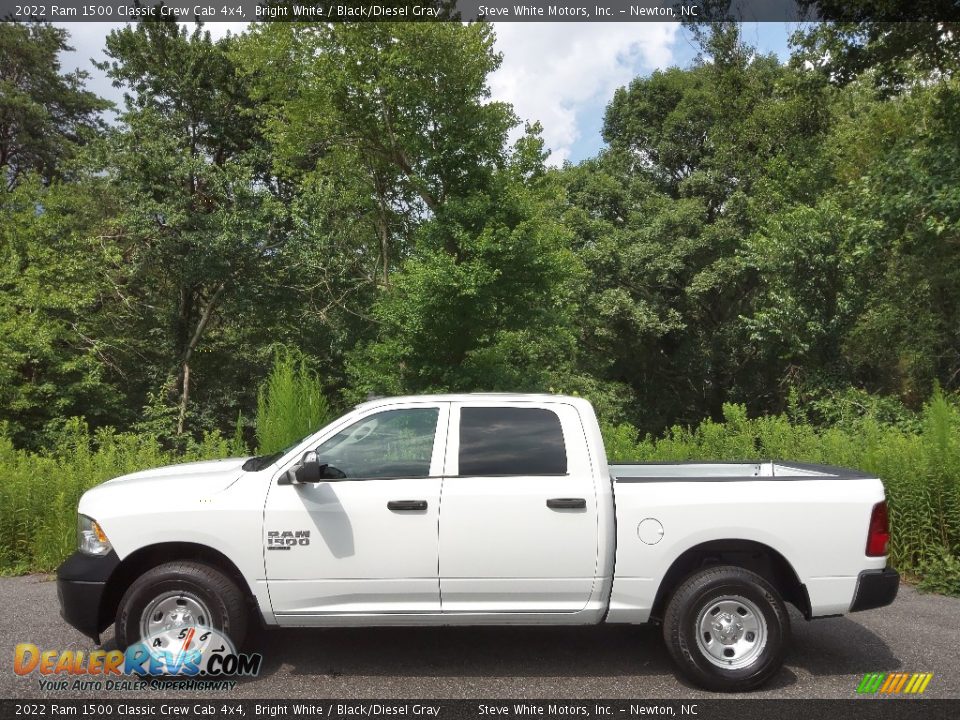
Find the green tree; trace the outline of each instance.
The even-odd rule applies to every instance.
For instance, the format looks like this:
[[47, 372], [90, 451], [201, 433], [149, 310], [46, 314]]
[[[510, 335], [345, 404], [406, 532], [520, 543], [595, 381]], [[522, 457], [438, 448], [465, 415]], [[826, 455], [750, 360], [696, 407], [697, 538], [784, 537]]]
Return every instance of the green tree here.
[[960, 381], [960, 331], [955, 320], [960, 314], [960, 141], [960, 83], [955, 79], [914, 90], [909, 96], [868, 110], [863, 125], [876, 128], [885, 123], [882, 133], [872, 134], [876, 158], [851, 182], [837, 194], [850, 210], [851, 255], [856, 259], [858, 314], [844, 342], [844, 351], [858, 378], [872, 391], [897, 394], [917, 409], [927, 397], [935, 381], [953, 390]]
[[490, 100], [487, 78], [499, 65], [492, 28], [486, 24], [276, 24], [257, 27], [241, 48], [241, 64], [255, 81], [281, 170], [309, 192], [298, 195], [297, 208], [312, 220], [294, 228], [290, 240], [311, 257], [309, 246], [324, 248], [325, 266], [309, 260], [309, 279], [332, 277], [325, 289], [327, 296], [362, 299], [364, 319], [351, 339], [360, 346], [350, 356], [347, 380], [355, 397], [371, 391], [403, 392], [444, 388], [546, 388], [550, 371], [575, 350], [566, 310], [570, 303], [569, 276], [576, 276], [577, 263], [566, 249], [566, 234], [549, 211], [556, 193], [544, 174], [542, 144], [534, 127], [513, 149], [507, 146], [508, 131], [518, 123], [509, 106]]
[[292, 443], [317, 430], [331, 420], [331, 414], [320, 380], [308, 369], [305, 358], [282, 348], [277, 354], [269, 374], [258, 390], [256, 429], [259, 453], [269, 454], [281, 451]]
[[448, 198], [441, 212], [421, 225], [416, 235], [416, 250], [395, 277], [394, 285], [380, 296], [372, 308], [377, 325], [376, 338], [353, 355], [351, 369], [355, 393], [494, 390], [581, 390], [586, 388], [573, 370], [577, 350], [572, 322], [573, 293], [580, 278], [580, 265], [569, 249], [569, 235], [557, 220], [558, 204], [550, 177], [524, 180], [526, 161], [542, 164], [538, 139], [529, 136], [521, 141], [507, 167], [466, 197]]
[[257, 99], [266, 105], [267, 126], [283, 170], [307, 172], [318, 182], [332, 183], [352, 207], [364, 241], [357, 249], [377, 264], [380, 282], [387, 285], [391, 269], [402, 260], [407, 249], [411, 225], [440, 211], [447, 199], [468, 192], [500, 165], [507, 131], [516, 121], [508, 106], [490, 101], [486, 78], [501, 62], [493, 49], [493, 30], [488, 24], [340, 23], [318, 25], [286, 23], [257, 26], [241, 48], [240, 63], [254, 79]]
[[111, 105], [84, 89], [85, 72], [61, 73], [59, 53], [69, 49], [66, 30], [41, 23], [0, 23], [0, 170], [4, 181], [0, 194], [0, 420], [7, 422], [13, 437], [21, 446], [36, 447], [43, 441], [45, 429], [72, 414], [88, 414], [98, 423], [114, 417], [124, 403], [110, 382], [115, 366], [110, 349], [99, 331], [107, 284], [101, 270], [109, 252], [100, 236], [101, 207], [108, 200], [100, 183], [79, 181], [84, 172], [78, 158], [86, 144], [96, 140], [104, 127], [99, 114]]
[[11, 190], [33, 171], [47, 182], [64, 175], [77, 147], [97, 135], [103, 128], [101, 113], [111, 104], [83, 88], [88, 74], [82, 71], [62, 73], [58, 54], [71, 49], [67, 43], [67, 30], [43, 23], [18, 23], [2, 22], [0, 26], [0, 170], [6, 190]]
[[115, 298], [109, 268], [117, 259], [103, 220], [103, 207], [111, 202], [102, 182], [45, 185], [33, 174], [4, 196], [0, 208], [0, 422], [6, 422], [18, 446], [36, 448], [44, 442], [44, 430], [71, 416], [85, 415], [100, 425], [129, 419], [125, 412], [125, 396], [116, 386], [126, 380], [109, 315]]
[[757, 283], [756, 271], [744, 256], [744, 245], [765, 210], [756, 204], [770, 164], [787, 166], [806, 154], [825, 121], [817, 83], [806, 83], [800, 71], [790, 71], [771, 56], [760, 56], [742, 42], [735, 25], [720, 24], [701, 34], [702, 56], [692, 68], [658, 71], [617, 91], [606, 112], [603, 134], [610, 147], [600, 157], [566, 173], [570, 203], [564, 219], [577, 235], [577, 249], [592, 273], [579, 322], [587, 356], [595, 357], [589, 372], [631, 387], [634, 418], [653, 431], [675, 421], [693, 422], [705, 414], [719, 418], [723, 403], [733, 398], [774, 406], [770, 378], [756, 362], [741, 320]]
[[960, 37], [957, 23], [948, 21], [956, 15], [956, 4], [951, 0], [916, 0], [908, 5], [892, 0], [802, 0], [801, 4], [814, 11], [823, 21], [796, 33], [792, 39], [796, 48], [791, 62], [799, 66], [812, 67], [836, 84], [845, 85], [866, 73], [870, 75], [873, 83], [885, 93], [896, 93], [923, 82], [926, 77], [952, 77], [960, 67]]
[[957, 80], [944, 78], [895, 96], [877, 90], [871, 77], [865, 77], [832, 92], [830, 130], [804, 162], [779, 174], [802, 177], [813, 170], [818, 178], [812, 193], [782, 194], [780, 204], [768, 204], [764, 218], [747, 243], [746, 257], [757, 267], [760, 283], [752, 311], [745, 316], [756, 348], [765, 350], [764, 364], [789, 372], [793, 382], [813, 393], [841, 393], [850, 385], [899, 399], [918, 410], [935, 382], [955, 388], [960, 367], [960, 345], [954, 320], [958, 312], [956, 242], [960, 204], [958, 188]]
[[200, 26], [189, 31], [173, 22], [157, 22], [117, 29], [108, 36], [103, 70], [125, 91], [125, 108], [102, 156], [104, 174], [117, 195], [119, 207], [114, 220], [124, 253], [127, 339], [132, 352], [142, 359], [139, 374], [148, 389], [161, 390], [160, 401], [177, 406], [171, 434], [180, 435], [186, 431], [194, 397], [201, 397], [195, 418], [200, 426], [224, 425], [236, 415], [237, 392], [252, 385], [248, 363], [265, 363], [269, 356], [258, 321], [266, 317], [281, 288], [273, 283], [283, 234], [268, 160], [246, 85], [238, 75], [231, 53], [237, 41], [232, 35], [214, 42]]

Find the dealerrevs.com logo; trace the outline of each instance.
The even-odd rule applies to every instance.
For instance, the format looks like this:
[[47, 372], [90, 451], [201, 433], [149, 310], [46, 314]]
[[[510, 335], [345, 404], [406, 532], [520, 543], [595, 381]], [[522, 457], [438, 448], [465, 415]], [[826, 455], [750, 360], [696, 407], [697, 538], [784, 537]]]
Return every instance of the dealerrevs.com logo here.
[[886, 695], [905, 694], [923, 694], [933, 677], [933, 673], [868, 673], [862, 679], [856, 690], [857, 694], [882, 694]]
[[[213, 629], [200, 626], [191, 626], [146, 637], [124, 650], [96, 650], [89, 652], [74, 650], [43, 650], [31, 643], [17, 644], [14, 654], [14, 673], [23, 676], [38, 673], [42, 690], [111, 690], [126, 691], [151, 688], [161, 689], [170, 685], [155, 679], [177, 679], [178, 687], [208, 690], [217, 689], [231, 689], [236, 683], [226, 678], [258, 676], [262, 661], [261, 654], [238, 653], [225, 635]], [[184, 680], [196, 681], [185, 685]]]

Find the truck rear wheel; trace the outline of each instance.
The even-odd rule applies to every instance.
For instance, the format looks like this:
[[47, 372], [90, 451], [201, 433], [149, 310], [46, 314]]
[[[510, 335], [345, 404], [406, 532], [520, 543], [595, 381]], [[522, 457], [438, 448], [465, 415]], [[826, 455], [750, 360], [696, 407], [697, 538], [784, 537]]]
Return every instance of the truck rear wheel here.
[[677, 588], [668, 605], [664, 620], [664, 637], [669, 653], [684, 675], [695, 684], [709, 690], [727, 692], [750, 690], [763, 684], [779, 670], [782, 664], [790, 631], [787, 610], [777, 591], [763, 577], [742, 568], [733, 566], [716, 566], [698, 572], [690, 576]]
[[119, 647], [124, 649], [144, 638], [184, 627], [201, 626], [215, 629], [227, 636], [237, 649], [241, 646], [246, 633], [248, 618], [244, 595], [234, 581], [213, 566], [193, 561], [177, 561], [158, 566], [146, 572], [131, 584], [120, 601], [115, 626], [116, 639]]

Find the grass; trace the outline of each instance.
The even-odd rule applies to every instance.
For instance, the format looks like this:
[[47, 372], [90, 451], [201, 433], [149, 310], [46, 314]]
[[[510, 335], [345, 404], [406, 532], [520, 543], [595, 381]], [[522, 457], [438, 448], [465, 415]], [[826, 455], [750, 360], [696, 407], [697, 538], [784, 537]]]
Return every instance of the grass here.
[[104, 429], [92, 434], [83, 420], [75, 419], [68, 422], [55, 451], [41, 454], [16, 449], [6, 434], [0, 434], [0, 574], [51, 571], [74, 550], [76, 543], [76, 509], [80, 496], [88, 489], [108, 479], [136, 471], [173, 463], [226, 457], [246, 452], [217, 433], [207, 434], [201, 442], [191, 442], [184, 453], [176, 454], [163, 450], [156, 438]]

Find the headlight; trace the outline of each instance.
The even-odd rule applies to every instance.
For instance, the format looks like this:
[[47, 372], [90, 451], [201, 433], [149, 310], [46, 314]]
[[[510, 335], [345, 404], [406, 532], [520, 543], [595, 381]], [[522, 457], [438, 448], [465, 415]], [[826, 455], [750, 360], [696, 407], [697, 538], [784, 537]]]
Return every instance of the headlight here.
[[111, 551], [112, 546], [106, 536], [99, 524], [91, 518], [83, 515], [78, 515], [78, 550], [85, 554], [93, 556], [100, 556], [105, 555]]

